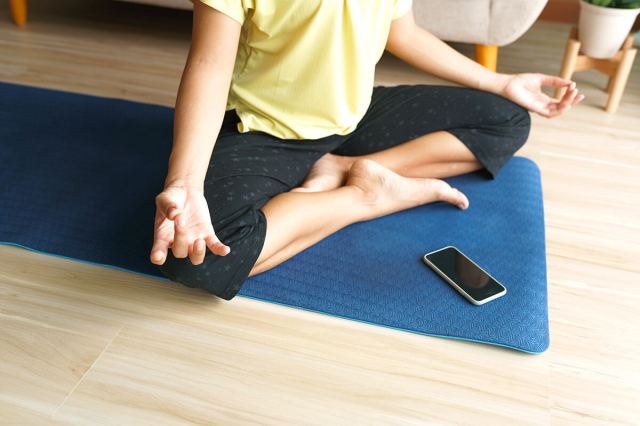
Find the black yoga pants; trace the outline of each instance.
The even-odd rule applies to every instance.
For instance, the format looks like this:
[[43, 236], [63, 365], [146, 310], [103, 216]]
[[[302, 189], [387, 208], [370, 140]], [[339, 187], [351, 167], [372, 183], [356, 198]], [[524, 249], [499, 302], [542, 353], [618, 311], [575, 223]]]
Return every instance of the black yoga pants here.
[[223, 299], [230, 300], [237, 294], [257, 260], [264, 244], [267, 224], [261, 207], [273, 197], [301, 185], [313, 164], [323, 155], [330, 152], [338, 155], [357, 156], [379, 151], [436, 131], [448, 131], [464, 143], [482, 165], [487, 178], [493, 178], [500, 169], [526, 141], [530, 128], [530, 116], [526, 110], [501, 96], [469, 88], [429, 85], [374, 86], [370, 106], [355, 130], [347, 135], [333, 135], [313, 140], [282, 139], [259, 131], [239, 133], [236, 126], [239, 120], [234, 110], [227, 111], [217, 140], [215, 144], [205, 181], [204, 192], [210, 210], [213, 227], [219, 239], [232, 249], [228, 256], [218, 256], [208, 250], [202, 265], [193, 265], [188, 258], [175, 259], [170, 249], [165, 263], [159, 267], [162, 273], [172, 280], [190, 287], [202, 288]]

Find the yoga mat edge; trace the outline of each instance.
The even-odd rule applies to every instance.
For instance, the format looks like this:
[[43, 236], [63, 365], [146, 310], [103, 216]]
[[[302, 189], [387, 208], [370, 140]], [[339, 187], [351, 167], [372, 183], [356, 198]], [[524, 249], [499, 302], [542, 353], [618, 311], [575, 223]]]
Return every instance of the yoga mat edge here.
[[[409, 329], [390, 326], [352, 317], [325, 312], [313, 309], [265, 299], [248, 295], [239, 294], [235, 297], [242, 297], [268, 303], [297, 309], [348, 320], [354, 321], [371, 325], [409, 333], [427, 336], [478, 343], [488, 344], [494, 346], [506, 348], [529, 354], [542, 354], [548, 349], [549, 344], [541, 351], [530, 351], [517, 347], [490, 341], [478, 340], [470, 338], [433, 334]], [[17, 247], [38, 253], [74, 261], [136, 274], [151, 278], [173, 282], [165, 277], [161, 277], [120, 267], [113, 265], [99, 263], [70, 257], [54, 253], [44, 251], [12, 242], [0, 241], [0, 245], [8, 245]], [[226, 301], [226, 303], [234, 303], [231, 301]]]

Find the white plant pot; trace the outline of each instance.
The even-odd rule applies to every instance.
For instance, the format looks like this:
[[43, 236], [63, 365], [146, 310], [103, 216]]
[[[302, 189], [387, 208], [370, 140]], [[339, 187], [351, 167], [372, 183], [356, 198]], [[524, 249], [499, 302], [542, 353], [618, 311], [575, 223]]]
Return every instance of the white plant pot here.
[[628, 35], [640, 9], [628, 9], [612, 8], [593, 5], [582, 0], [580, 1], [580, 12], [578, 28], [578, 37], [581, 44], [580, 50], [585, 54], [594, 58], [610, 58], [620, 49], [622, 44]]

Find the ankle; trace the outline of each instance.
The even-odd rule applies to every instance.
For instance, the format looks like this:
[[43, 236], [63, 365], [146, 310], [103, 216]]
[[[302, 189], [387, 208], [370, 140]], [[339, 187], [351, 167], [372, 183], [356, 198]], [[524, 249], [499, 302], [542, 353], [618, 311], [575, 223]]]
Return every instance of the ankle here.
[[377, 209], [379, 202], [379, 196], [366, 188], [353, 184], [349, 183], [338, 189], [350, 194], [349, 198], [350, 200], [349, 207], [352, 213], [354, 213], [357, 220], [364, 220], [370, 217]]
[[373, 160], [369, 160], [360, 156], [353, 161], [348, 173], [346, 186], [353, 188], [355, 199], [366, 210], [377, 209], [383, 200], [382, 186], [383, 184], [381, 176], [372, 171], [372, 167], [376, 164]]

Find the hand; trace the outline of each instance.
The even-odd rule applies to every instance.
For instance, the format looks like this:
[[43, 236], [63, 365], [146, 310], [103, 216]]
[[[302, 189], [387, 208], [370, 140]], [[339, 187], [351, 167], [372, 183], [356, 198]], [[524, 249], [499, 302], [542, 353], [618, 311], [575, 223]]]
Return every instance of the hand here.
[[193, 265], [197, 265], [203, 262], [207, 247], [215, 254], [226, 256], [230, 251], [230, 247], [223, 244], [217, 237], [212, 226], [209, 209], [205, 198], [202, 189], [196, 186], [181, 185], [179, 186], [169, 186], [156, 196], [156, 212], [154, 230], [154, 241], [150, 256], [151, 262], [160, 265], [164, 263], [170, 247], [175, 258], [184, 258], [188, 256]]
[[[525, 73], [506, 76], [499, 89], [499, 94], [525, 108], [548, 118], [552, 118], [562, 114], [584, 99], [584, 95], [578, 93], [578, 89], [573, 81], [554, 76], [537, 73]], [[567, 87], [564, 96], [559, 100], [554, 99], [542, 92], [542, 86], [563, 87]]]

